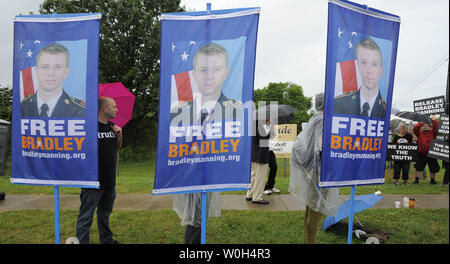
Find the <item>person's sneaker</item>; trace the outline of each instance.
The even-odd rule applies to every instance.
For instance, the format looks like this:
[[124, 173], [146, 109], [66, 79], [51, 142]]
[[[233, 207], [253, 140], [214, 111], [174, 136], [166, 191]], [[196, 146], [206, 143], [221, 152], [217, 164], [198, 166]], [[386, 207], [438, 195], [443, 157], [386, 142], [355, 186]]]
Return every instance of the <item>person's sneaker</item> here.
[[263, 193], [266, 195], [268, 195], [272, 194], [272, 190], [271, 189], [267, 189], [266, 191], [265, 189]]
[[252, 201], [252, 198], [250, 197], [246, 197], [246, 201]]
[[263, 199], [263, 200], [256, 201], [252, 201], [253, 204], [269, 204], [269, 201]]
[[400, 184], [397, 180], [396, 182], [395, 180], [394, 185], [400, 185]]
[[417, 177], [413, 183], [414, 184], [418, 184], [419, 182], [418, 178]]
[[408, 184], [407, 180], [404, 180], [403, 184], [406, 185]]
[[280, 190], [274, 187], [272, 188], [272, 192], [276, 193], [280, 193]]
[[431, 179], [430, 184], [434, 184], [435, 186], [436, 182], [434, 179], [433, 179]]

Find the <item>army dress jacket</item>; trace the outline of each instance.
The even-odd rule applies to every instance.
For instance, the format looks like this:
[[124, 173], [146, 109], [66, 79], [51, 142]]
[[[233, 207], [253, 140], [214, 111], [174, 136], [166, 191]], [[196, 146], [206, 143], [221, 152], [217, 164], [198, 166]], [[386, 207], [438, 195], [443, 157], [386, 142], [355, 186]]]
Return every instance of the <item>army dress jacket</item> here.
[[[236, 120], [241, 118], [242, 112], [242, 103], [233, 99], [228, 98], [222, 92], [212, 111], [205, 116], [204, 122], [215, 122], [225, 120]], [[189, 124], [201, 124], [201, 109], [194, 109], [197, 104], [196, 100], [192, 101], [187, 101], [171, 109], [171, 121], [172, 125], [179, 125], [180, 123]]]
[[[334, 109], [333, 113], [337, 114], [341, 114], [354, 115], [361, 116], [360, 93], [360, 90], [356, 91], [352, 91], [336, 97], [334, 100]], [[370, 118], [379, 118], [384, 119], [386, 110], [386, 103], [381, 96], [379, 91], [371, 111]]]
[[[50, 117], [85, 117], [85, 102], [79, 99], [69, 96], [64, 90], [58, 101]], [[21, 105], [21, 115], [28, 117], [35, 117], [39, 116], [39, 111], [37, 107], [37, 93], [28, 97], [22, 100]]]

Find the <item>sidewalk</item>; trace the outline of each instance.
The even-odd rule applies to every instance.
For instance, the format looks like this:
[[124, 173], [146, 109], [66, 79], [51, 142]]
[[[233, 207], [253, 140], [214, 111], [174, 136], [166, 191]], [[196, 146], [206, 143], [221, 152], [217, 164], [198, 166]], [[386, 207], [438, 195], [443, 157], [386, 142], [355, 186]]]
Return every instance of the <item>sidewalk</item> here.
[[[289, 194], [277, 194], [267, 195], [266, 198], [271, 203], [267, 205], [258, 205], [245, 201], [245, 195], [231, 195], [221, 194], [222, 209], [241, 210], [305, 210], [305, 204]], [[147, 210], [172, 209], [172, 195], [131, 194], [118, 194], [115, 201], [114, 210]], [[6, 199], [0, 202], [0, 212], [4, 211], [34, 209], [54, 210], [54, 199], [53, 195], [24, 195], [6, 194]], [[449, 208], [449, 194], [428, 194], [418, 195], [414, 194], [409, 198], [415, 198], [415, 208]], [[60, 195], [60, 209], [79, 209], [80, 204], [79, 195]], [[372, 208], [394, 208], [394, 202], [399, 201], [403, 207], [403, 198], [405, 195], [389, 195], [381, 195], [385, 197]], [[349, 199], [349, 195], [340, 195], [340, 198], [344, 201]]]

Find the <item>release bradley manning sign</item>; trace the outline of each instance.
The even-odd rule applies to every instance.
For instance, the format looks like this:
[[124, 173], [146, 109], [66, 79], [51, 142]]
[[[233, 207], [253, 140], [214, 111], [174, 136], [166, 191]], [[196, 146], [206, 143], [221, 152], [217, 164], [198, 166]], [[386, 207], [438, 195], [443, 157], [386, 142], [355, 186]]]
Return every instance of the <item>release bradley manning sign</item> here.
[[439, 96], [435, 97], [429, 98], [413, 101], [414, 108], [414, 112], [416, 112], [427, 115], [438, 114], [445, 113], [445, 96]]

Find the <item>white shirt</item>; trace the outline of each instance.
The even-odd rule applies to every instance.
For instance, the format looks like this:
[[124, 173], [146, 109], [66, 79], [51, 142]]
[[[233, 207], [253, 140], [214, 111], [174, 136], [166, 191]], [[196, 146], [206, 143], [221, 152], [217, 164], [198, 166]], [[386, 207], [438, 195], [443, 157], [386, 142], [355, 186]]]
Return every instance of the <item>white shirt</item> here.
[[219, 99], [220, 95], [214, 100], [205, 102], [203, 105], [200, 105], [201, 99], [201, 95], [199, 92], [198, 96], [195, 97], [194, 103], [196, 103], [196, 107], [193, 109], [196, 109], [198, 119], [200, 119], [202, 111], [204, 113], [208, 113], [208, 115], [206, 117], [207, 120], [210, 114], [211, 115], [214, 110], [216, 104], [218, 99]]
[[61, 89], [60, 93], [49, 101], [48, 102], [44, 102], [39, 96], [39, 91], [37, 91], [37, 102], [38, 112], [40, 115], [40, 110], [42, 105], [45, 103], [46, 103], [49, 108], [48, 113], [48, 117], [50, 117], [51, 116], [56, 105], [58, 101], [62, 94], [62, 90]]
[[372, 110], [375, 102], [378, 95], [378, 94], [370, 99], [371, 100], [366, 101], [364, 97], [360, 93], [360, 113], [362, 113], [364, 104], [367, 102], [369, 105], [368, 115], [370, 118], [371, 112]]

